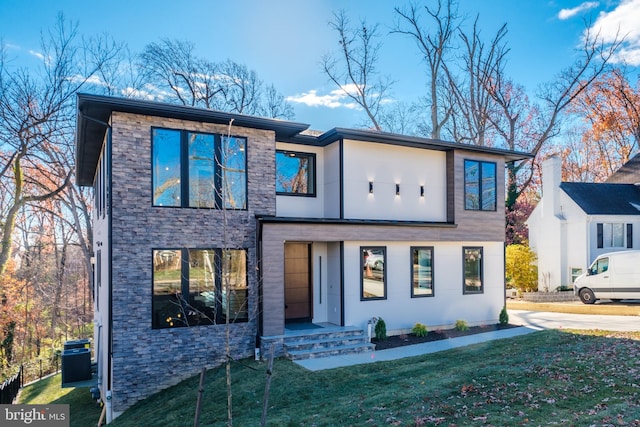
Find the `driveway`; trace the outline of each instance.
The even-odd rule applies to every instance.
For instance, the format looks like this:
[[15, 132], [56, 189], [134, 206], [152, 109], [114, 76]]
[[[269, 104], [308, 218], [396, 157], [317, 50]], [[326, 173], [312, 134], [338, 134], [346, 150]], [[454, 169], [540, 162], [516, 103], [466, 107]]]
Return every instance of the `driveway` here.
[[508, 309], [509, 323], [519, 325], [526, 326], [537, 329], [596, 329], [616, 331], [640, 331], [640, 316], [595, 315], [587, 314], [574, 314], [553, 312], [531, 311], [518, 310]]

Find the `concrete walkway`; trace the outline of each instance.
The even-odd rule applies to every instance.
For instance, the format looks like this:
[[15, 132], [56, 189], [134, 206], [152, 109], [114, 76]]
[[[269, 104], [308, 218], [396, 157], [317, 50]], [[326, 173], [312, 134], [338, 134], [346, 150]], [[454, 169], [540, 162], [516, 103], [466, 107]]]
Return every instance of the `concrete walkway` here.
[[387, 361], [433, 353], [454, 348], [500, 339], [504, 339], [527, 334], [540, 329], [537, 328], [525, 327], [512, 328], [454, 338], [447, 339], [419, 344], [403, 346], [390, 349], [356, 354], [334, 356], [294, 361], [299, 365], [311, 371], [316, 371], [335, 368], [383, 361]]

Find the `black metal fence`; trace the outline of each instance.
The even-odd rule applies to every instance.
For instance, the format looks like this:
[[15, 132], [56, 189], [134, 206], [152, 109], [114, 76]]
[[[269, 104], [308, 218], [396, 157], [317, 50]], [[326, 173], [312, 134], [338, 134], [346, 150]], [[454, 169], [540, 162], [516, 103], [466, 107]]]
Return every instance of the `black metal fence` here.
[[22, 365], [19, 370], [15, 375], [8, 379], [3, 382], [0, 386], [0, 404], [12, 404], [19, 391], [23, 384], [23, 370]]

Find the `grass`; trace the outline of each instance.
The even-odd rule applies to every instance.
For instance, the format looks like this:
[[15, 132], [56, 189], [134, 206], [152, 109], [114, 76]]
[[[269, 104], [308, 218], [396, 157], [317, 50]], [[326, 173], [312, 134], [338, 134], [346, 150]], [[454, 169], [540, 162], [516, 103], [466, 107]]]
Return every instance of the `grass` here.
[[88, 388], [61, 388], [61, 374], [56, 374], [39, 381], [33, 383], [23, 388], [19, 396], [18, 403], [25, 404], [70, 404], [70, 412], [71, 426], [78, 426], [76, 427], [96, 425], [100, 416], [101, 410], [92, 399]]
[[[569, 331], [548, 330], [514, 338], [484, 343], [424, 356], [310, 373], [289, 360], [277, 359], [274, 365], [269, 403], [268, 426], [405, 425], [475, 426], [560, 425], [582, 426], [599, 425], [640, 425], [640, 332]], [[198, 384], [196, 376], [134, 405], [111, 424], [116, 427], [151, 425], [190, 426], [193, 422]], [[266, 376], [266, 363], [247, 360], [233, 365], [234, 426], [254, 426], [259, 424]], [[226, 397], [224, 368], [207, 371], [201, 426], [226, 425]], [[71, 426], [95, 424], [99, 415], [93, 404], [79, 401], [76, 408], [72, 403]], [[82, 407], [90, 407], [94, 418], [91, 423], [73, 418], [83, 412]], [[62, 404], [71, 394], [52, 397]]]

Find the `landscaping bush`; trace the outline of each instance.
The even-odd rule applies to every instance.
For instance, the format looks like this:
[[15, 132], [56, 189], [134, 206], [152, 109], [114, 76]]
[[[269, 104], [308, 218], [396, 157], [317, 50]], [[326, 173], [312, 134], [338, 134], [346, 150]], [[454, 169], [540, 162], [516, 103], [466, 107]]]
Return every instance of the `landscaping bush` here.
[[507, 311], [506, 306], [504, 306], [499, 315], [499, 322], [501, 325], [505, 325], [508, 324], [509, 320], [509, 317]]
[[426, 326], [426, 325], [420, 323], [416, 323], [412, 329], [412, 333], [418, 337], [423, 337], [427, 335], [428, 334], [428, 330]]
[[537, 255], [527, 245], [517, 244], [507, 246], [505, 264], [506, 280], [510, 287], [518, 289], [523, 292], [537, 291], [538, 287]]
[[378, 318], [378, 319], [375, 325], [375, 333], [376, 339], [381, 341], [386, 339], [387, 337], [386, 325], [385, 321], [381, 318]]
[[455, 324], [455, 329], [458, 331], [465, 331], [469, 330], [469, 327], [466, 321], [464, 320], [457, 320]]

